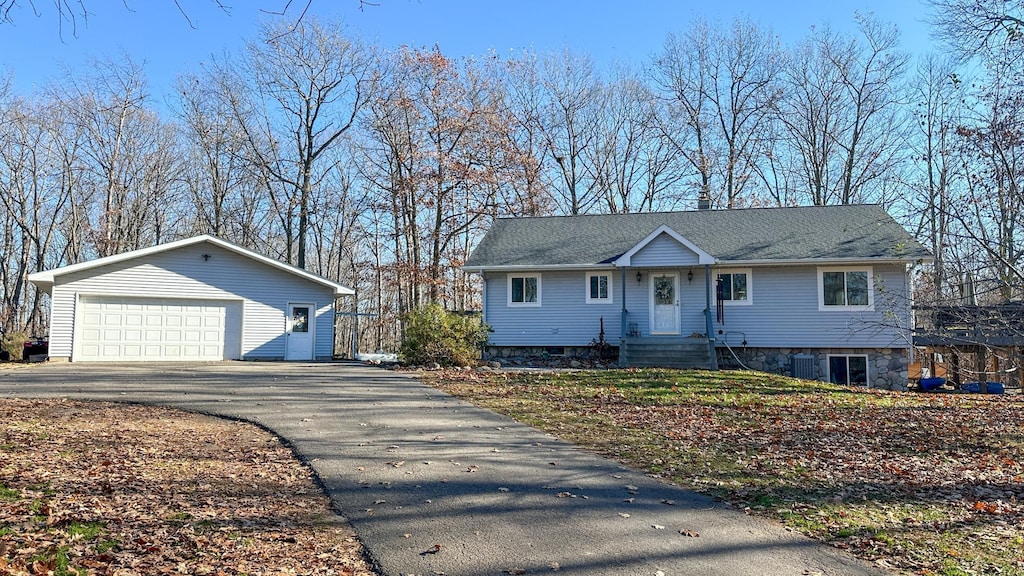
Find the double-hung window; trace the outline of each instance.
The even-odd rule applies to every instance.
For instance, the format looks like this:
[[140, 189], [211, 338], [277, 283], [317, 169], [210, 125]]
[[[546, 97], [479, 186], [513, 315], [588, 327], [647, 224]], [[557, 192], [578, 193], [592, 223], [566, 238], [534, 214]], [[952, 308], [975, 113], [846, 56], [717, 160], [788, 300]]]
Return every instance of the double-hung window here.
[[541, 306], [541, 278], [540, 274], [508, 274], [508, 306]]
[[749, 269], [743, 269], [739, 270], [723, 270], [716, 273], [716, 287], [715, 294], [718, 301], [734, 305], [741, 304], [751, 304], [751, 273]]
[[819, 310], [872, 310], [874, 305], [873, 298], [873, 280], [871, 267], [852, 267], [848, 268], [818, 268], [818, 286]]
[[586, 301], [588, 304], [601, 303], [612, 303], [612, 280], [610, 272], [588, 272], [586, 275]]

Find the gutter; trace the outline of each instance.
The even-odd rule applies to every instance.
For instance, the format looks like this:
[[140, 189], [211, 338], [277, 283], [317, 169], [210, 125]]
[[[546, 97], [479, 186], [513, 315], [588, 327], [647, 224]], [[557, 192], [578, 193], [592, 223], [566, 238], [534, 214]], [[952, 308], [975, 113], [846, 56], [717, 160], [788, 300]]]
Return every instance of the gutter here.
[[732, 260], [717, 260], [716, 267], [761, 266], [782, 266], [836, 264], [901, 264], [930, 263], [935, 260], [932, 256], [916, 258], [865, 258], [861, 257], [841, 258], [786, 259]]
[[539, 265], [511, 265], [489, 266], [465, 266], [459, 267], [463, 272], [481, 274], [485, 272], [517, 271], [558, 270], [614, 270], [618, 268], [612, 263], [598, 263], [596, 264], [561, 264]]

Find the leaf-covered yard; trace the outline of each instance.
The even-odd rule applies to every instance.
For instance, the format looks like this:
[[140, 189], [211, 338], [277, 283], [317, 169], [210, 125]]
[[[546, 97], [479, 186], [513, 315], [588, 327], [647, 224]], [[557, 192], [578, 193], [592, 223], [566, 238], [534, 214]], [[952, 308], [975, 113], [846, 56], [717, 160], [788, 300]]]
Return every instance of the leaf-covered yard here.
[[424, 373], [426, 379], [442, 389], [688, 487], [717, 496], [755, 514], [769, 515], [800, 531], [899, 572], [919, 574], [1024, 574], [1024, 399], [1020, 394], [999, 396], [879, 392], [750, 372], [707, 372], [640, 369], [551, 373], [523, 372], [487, 373], [456, 371]]
[[0, 400], [0, 576], [31, 574], [73, 575], [184, 574], [253, 574], [374, 575], [362, 557], [362, 549], [348, 525], [332, 511], [308, 470], [272, 435], [251, 425], [151, 407], [52, 400]]

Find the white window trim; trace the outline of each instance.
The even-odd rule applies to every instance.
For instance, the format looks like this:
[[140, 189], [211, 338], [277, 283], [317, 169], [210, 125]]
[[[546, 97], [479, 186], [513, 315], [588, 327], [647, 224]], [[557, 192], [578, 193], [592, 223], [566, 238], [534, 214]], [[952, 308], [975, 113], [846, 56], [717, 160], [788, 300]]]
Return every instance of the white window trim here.
[[[614, 299], [613, 294], [613, 274], [609, 271], [586, 272], [585, 289], [585, 300], [587, 304], [612, 304]], [[591, 278], [605, 276], [608, 278], [608, 294], [607, 298], [591, 298], [590, 289]]]
[[[871, 388], [870, 360], [867, 354], [826, 354], [825, 379], [831, 384], [831, 358], [847, 358], [847, 373], [849, 376], [849, 358], [865, 358], [865, 388]], [[855, 384], [846, 384], [844, 385], [856, 386], [860, 386]]]
[[[874, 311], [874, 275], [872, 266], [847, 266], [845, 267], [819, 267], [817, 270], [817, 285], [818, 305], [819, 311], [829, 311], [844, 312], [857, 311]], [[823, 277], [825, 272], [867, 272], [867, 277], [868, 305], [845, 305], [841, 306], [831, 305], [826, 305], [824, 301], [824, 284]]]
[[745, 274], [747, 279], [747, 296], [746, 300], [722, 300], [724, 306], [748, 306], [753, 304], [753, 292], [752, 269], [748, 268], [729, 268], [727, 269], [714, 269], [712, 272], [712, 293], [714, 302], [717, 303], [717, 279], [719, 274]]
[[[507, 305], [510, 307], [540, 307], [542, 298], [542, 282], [540, 273], [511, 273], [507, 275]], [[513, 302], [512, 297], [513, 292], [512, 287], [513, 278], [535, 278], [537, 282], [537, 302]]]

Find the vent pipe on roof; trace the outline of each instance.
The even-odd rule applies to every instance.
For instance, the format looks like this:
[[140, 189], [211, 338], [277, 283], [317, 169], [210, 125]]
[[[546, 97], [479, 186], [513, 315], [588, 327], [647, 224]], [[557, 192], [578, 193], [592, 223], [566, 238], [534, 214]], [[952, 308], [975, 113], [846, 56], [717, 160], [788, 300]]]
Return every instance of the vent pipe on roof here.
[[710, 196], [706, 192], [702, 192], [698, 198], [698, 202], [697, 206], [699, 211], [711, 210], [712, 205]]
[[976, 306], [977, 304], [975, 283], [971, 272], [967, 272], [963, 290], [963, 304], [969, 306]]

